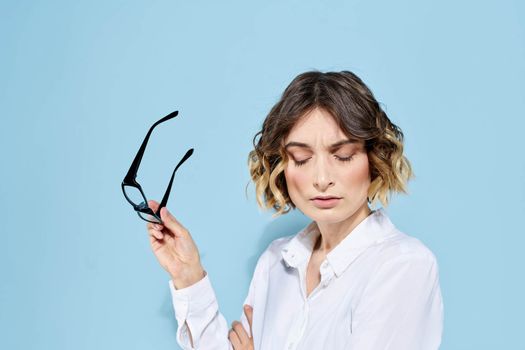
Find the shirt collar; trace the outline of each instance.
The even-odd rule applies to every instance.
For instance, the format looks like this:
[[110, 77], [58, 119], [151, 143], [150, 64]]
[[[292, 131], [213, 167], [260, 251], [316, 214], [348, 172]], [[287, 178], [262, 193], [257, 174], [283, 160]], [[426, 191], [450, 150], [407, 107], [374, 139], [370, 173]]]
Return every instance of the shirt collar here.
[[[338, 278], [358, 256], [368, 247], [385, 239], [393, 234], [395, 227], [388, 217], [384, 209], [381, 208], [373, 211], [363, 220], [335, 247], [328, 253], [326, 259], [334, 271]], [[286, 265], [296, 268], [300, 265], [307, 263], [311, 255], [315, 239], [319, 233], [317, 225], [313, 220], [309, 225], [304, 228], [282, 247], [281, 253]]]

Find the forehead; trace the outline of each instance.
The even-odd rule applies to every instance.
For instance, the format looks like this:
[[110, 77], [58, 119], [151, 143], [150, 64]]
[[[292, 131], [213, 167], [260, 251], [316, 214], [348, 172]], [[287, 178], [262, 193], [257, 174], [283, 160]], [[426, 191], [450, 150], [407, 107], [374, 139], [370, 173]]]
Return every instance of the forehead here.
[[285, 144], [291, 141], [298, 142], [321, 142], [323, 141], [332, 142], [347, 138], [348, 138], [338, 125], [333, 116], [328, 112], [320, 108], [316, 108], [302, 117], [301, 117], [293, 127], [285, 139]]

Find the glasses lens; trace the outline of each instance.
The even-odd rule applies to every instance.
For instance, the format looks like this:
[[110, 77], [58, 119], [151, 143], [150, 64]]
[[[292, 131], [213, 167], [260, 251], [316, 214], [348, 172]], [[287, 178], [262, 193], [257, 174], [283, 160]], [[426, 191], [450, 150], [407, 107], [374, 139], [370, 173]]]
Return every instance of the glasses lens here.
[[162, 224], [162, 221], [156, 217], [155, 216], [140, 212], [137, 212], [140, 217], [144, 220], [154, 223], [157, 223]]
[[137, 205], [144, 206], [146, 202], [146, 199], [138, 188], [131, 186], [124, 186], [124, 190], [127, 198], [130, 201], [135, 205]]

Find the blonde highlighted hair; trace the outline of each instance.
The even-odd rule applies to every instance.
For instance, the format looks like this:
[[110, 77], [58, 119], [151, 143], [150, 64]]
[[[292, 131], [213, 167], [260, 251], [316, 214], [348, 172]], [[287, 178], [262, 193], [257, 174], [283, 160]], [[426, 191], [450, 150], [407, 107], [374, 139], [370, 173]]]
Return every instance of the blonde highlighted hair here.
[[407, 183], [414, 175], [409, 161], [403, 154], [403, 134], [400, 128], [393, 124], [382, 109], [370, 90], [355, 74], [349, 71], [331, 72], [310, 71], [298, 75], [287, 87], [278, 102], [274, 105], [265, 119], [261, 130], [257, 132], [253, 139], [254, 149], [249, 153], [248, 164], [251, 178], [255, 184], [257, 204], [264, 209], [275, 209], [277, 216], [288, 212], [295, 207], [288, 193], [284, 171], [288, 161], [283, 142], [297, 121], [315, 108], [322, 108], [331, 114], [341, 129], [347, 136], [364, 141], [368, 157], [371, 176], [371, 182], [368, 193], [368, 201], [374, 206], [378, 200], [385, 208], [389, 203], [391, 194], [395, 192], [407, 193]]

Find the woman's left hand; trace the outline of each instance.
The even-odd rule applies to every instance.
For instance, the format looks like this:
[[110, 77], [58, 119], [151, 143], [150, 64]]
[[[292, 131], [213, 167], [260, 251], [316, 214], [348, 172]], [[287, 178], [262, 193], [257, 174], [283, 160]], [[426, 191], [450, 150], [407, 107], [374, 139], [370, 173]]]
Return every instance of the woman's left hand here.
[[[253, 350], [254, 348], [253, 338], [248, 335], [241, 322], [235, 321], [232, 324], [232, 328], [229, 333], [228, 337], [234, 348], [234, 350]], [[244, 305], [244, 312], [248, 321], [250, 328], [250, 333], [252, 336], [252, 317], [253, 311], [252, 307], [248, 305]]]

